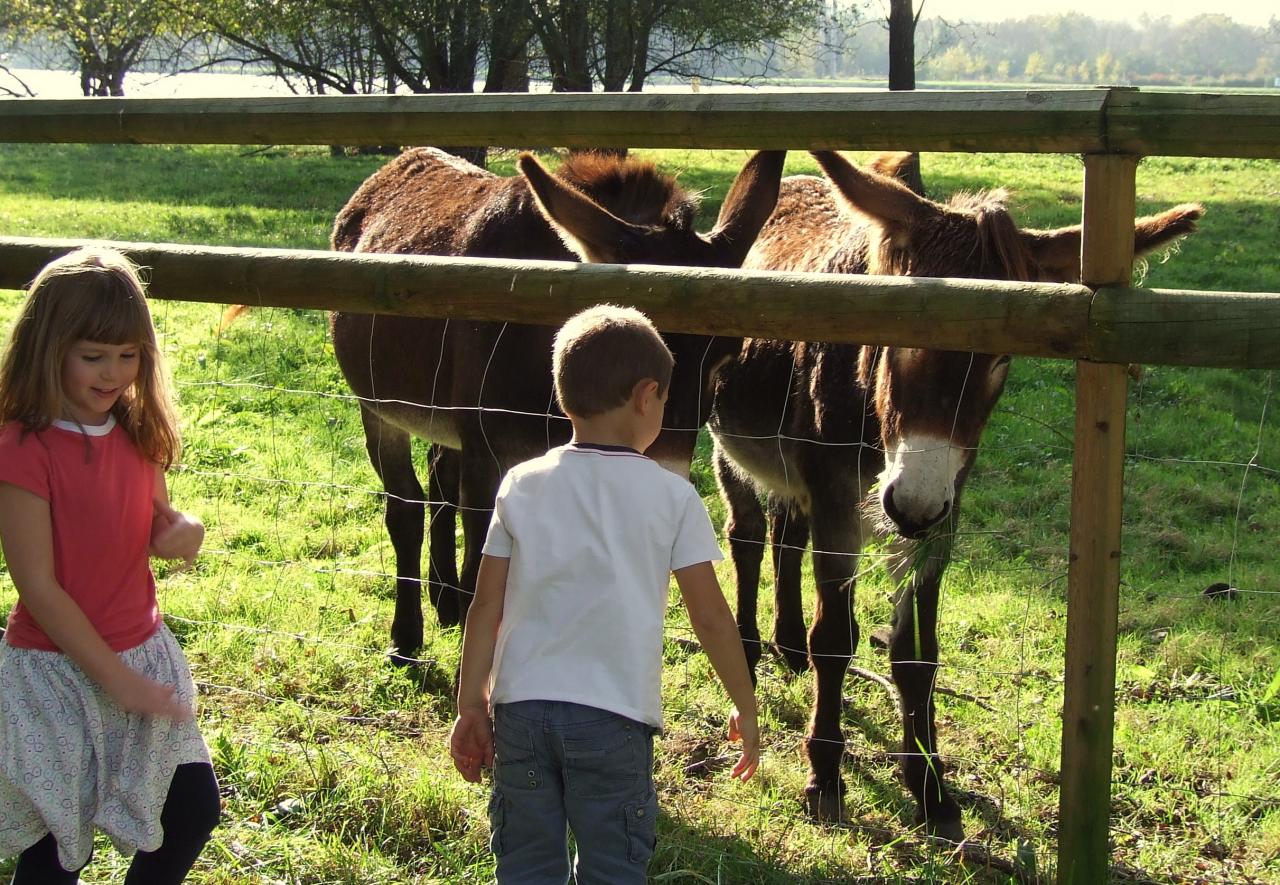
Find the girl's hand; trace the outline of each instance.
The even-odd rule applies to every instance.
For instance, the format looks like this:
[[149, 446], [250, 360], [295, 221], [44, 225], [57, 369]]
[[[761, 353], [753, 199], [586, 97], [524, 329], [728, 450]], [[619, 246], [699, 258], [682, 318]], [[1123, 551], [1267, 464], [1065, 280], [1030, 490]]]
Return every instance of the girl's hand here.
[[168, 502], [156, 497], [154, 501], [154, 513], [150, 549], [152, 555], [165, 559], [180, 559], [185, 562], [178, 570], [184, 570], [194, 563], [204, 537], [204, 527], [198, 518], [176, 510]]
[[194, 712], [189, 705], [181, 701], [174, 686], [159, 683], [126, 666], [121, 669], [113, 685], [106, 686], [108, 693], [122, 708], [131, 713], [165, 718], [176, 722], [194, 719]]

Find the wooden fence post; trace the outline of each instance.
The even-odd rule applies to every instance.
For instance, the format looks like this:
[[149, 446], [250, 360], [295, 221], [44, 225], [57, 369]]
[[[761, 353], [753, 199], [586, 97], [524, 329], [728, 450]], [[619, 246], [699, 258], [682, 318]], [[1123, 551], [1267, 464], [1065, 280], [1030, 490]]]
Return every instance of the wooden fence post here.
[[[1061, 775], [1058, 885], [1101, 885], [1109, 880], [1109, 812], [1113, 741], [1115, 673], [1127, 383], [1127, 366], [1078, 361], [1074, 461], [1073, 465]], [[1131, 155], [1086, 155], [1085, 160], [1082, 261], [1082, 280], [1091, 287], [1113, 284], [1128, 285], [1132, 269], [1134, 237], [1136, 157]]]

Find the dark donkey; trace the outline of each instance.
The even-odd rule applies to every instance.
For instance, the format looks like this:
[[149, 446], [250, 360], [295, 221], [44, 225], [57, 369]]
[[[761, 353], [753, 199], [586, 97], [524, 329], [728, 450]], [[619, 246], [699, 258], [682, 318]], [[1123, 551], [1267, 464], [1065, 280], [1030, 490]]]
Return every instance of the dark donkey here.
[[[860, 634], [851, 609], [859, 552], [871, 532], [896, 532], [891, 569], [898, 584], [890, 643], [892, 675], [902, 701], [901, 773], [918, 804], [917, 822], [954, 841], [963, 837], [959, 807], [946, 789], [936, 745], [932, 692], [938, 661], [936, 622], [939, 586], [951, 552], [961, 489], [974, 461], [981, 434], [1006, 381], [1009, 356], [888, 347], [750, 339], [718, 376], [712, 425], [717, 476], [729, 510], [727, 532], [737, 577], [739, 627], [753, 668], [761, 655], [755, 605], [767, 527], [771, 533], [777, 604], [773, 638], [786, 663], [798, 673], [811, 661], [816, 677], [816, 698], [805, 746], [812, 772], [805, 790], [808, 811], [820, 819], [839, 819], [843, 807], [841, 707], [842, 684]], [[758, 238], [745, 266], [766, 269], [1045, 281], [1079, 281], [1081, 234], [1079, 226], [1050, 231], [1020, 230], [1007, 212], [1004, 192], [957, 196], [944, 205], [927, 200], [888, 175], [858, 169], [834, 152], [814, 152], [830, 181], [808, 175], [783, 180], [777, 210]], [[1136, 253], [1158, 249], [1194, 229], [1202, 207], [1186, 204], [1136, 223]], [[811, 533], [817, 595], [816, 615], [806, 643], [800, 591], [800, 560]], [[760, 504], [756, 490], [767, 493], [767, 514]]]
[[[367, 451], [386, 491], [386, 524], [396, 555], [396, 605], [391, 635], [398, 656], [414, 656], [422, 643], [420, 564], [426, 502], [411, 457], [411, 435], [433, 442], [428, 485], [433, 491], [429, 596], [442, 625], [464, 621], [480, 559], [480, 552], [500, 478], [509, 467], [568, 440], [571, 428], [555, 410], [550, 368], [553, 327], [356, 314], [339, 312], [332, 315], [334, 350], [347, 382], [360, 400]], [[331, 245], [346, 251], [728, 267], [738, 267], [776, 203], [784, 152], [761, 152], [749, 159], [724, 201], [715, 230], [702, 236], [693, 229], [696, 201], [648, 162], [590, 153], [573, 155], [552, 176], [530, 154], [519, 157], [520, 177], [502, 178], [432, 148], [409, 150], [365, 180], [336, 218]], [[739, 349], [742, 339], [666, 335], [677, 361], [665, 415], [667, 427], [649, 452], [657, 460], [687, 474], [699, 428], [709, 416], [711, 373]], [[465, 550], [460, 581], [455, 561], [455, 515], [461, 510]]]

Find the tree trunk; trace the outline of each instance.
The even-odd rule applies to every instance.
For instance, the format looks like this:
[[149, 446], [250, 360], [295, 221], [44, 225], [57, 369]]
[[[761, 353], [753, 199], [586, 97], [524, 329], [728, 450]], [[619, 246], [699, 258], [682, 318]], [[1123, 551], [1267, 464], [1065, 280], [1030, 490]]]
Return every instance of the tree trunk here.
[[603, 64], [596, 67], [601, 73], [603, 90], [607, 92], [621, 92], [625, 87], [633, 65], [634, 48], [632, 13], [628, 3], [613, 2], [608, 4], [605, 14], [603, 44], [600, 50]]
[[[910, 91], [915, 89], [914, 34], [917, 20], [913, 8], [913, 0], [890, 0], [889, 31], [889, 90], [894, 91]], [[899, 176], [915, 193], [924, 194], [924, 189], [920, 170], [919, 153], [913, 150], [913, 159]]]
[[589, 49], [591, 33], [586, 0], [565, 0], [561, 3], [550, 5], [541, 2], [535, 5], [534, 26], [544, 50], [551, 75], [553, 92], [591, 92], [593, 83], [589, 62]]
[[914, 90], [915, 85], [914, 33], [916, 24], [913, 8], [913, 0], [890, 0], [889, 29], [889, 89], [894, 91], [901, 90]]
[[487, 93], [496, 92], [528, 92], [530, 83], [528, 46], [532, 36], [532, 28], [522, 0], [508, 0], [491, 4], [491, 14], [489, 47], [489, 64], [483, 91]]

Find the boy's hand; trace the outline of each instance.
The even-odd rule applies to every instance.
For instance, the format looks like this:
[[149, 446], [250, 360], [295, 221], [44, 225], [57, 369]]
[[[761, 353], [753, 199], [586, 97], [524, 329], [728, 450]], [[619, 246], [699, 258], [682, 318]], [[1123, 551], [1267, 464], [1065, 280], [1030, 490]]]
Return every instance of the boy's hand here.
[[731, 741], [742, 740], [742, 753], [730, 776], [744, 782], [750, 779], [757, 769], [759, 762], [759, 730], [755, 713], [742, 714], [735, 708], [731, 712], [728, 727], [728, 736]]
[[190, 567], [194, 562], [204, 538], [204, 527], [199, 519], [176, 510], [157, 497], [154, 501], [154, 512], [150, 550], [151, 554], [162, 559], [182, 559], [184, 563], [180, 570]]
[[449, 737], [450, 754], [456, 768], [467, 782], [480, 782], [481, 770], [492, 766], [494, 755], [494, 741], [492, 727], [487, 711], [462, 710], [455, 722]]

